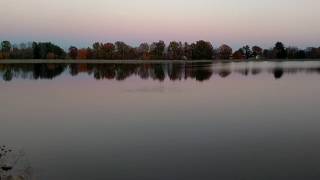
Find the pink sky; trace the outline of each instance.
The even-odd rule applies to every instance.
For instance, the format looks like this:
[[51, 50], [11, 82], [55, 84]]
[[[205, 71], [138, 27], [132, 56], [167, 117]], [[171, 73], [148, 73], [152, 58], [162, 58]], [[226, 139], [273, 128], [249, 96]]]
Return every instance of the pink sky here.
[[288, 45], [295, 45], [302, 47], [320, 45], [320, 25], [316, 20], [320, 18], [320, 13], [319, 9], [320, 1], [310, 0], [222, 0], [199, 0], [195, 1], [187, 0], [90, 0], [30, 0], [26, 1], [20, 0], [11, 0], [9, 1], [0, 1], [0, 25], [0, 40], [7, 39], [15, 42], [32, 41], [52, 41], [65, 47], [72, 45], [83, 46], [88, 46], [97, 41], [111, 41], [122, 40], [132, 45], [136, 45], [141, 42], [150, 42], [162, 39], [167, 42], [171, 40], [186, 41], [194, 41], [202, 39], [210, 41], [216, 46], [225, 43], [235, 47], [245, 44], [256, 44], [266, 48], [272, 46], [277, 39]]

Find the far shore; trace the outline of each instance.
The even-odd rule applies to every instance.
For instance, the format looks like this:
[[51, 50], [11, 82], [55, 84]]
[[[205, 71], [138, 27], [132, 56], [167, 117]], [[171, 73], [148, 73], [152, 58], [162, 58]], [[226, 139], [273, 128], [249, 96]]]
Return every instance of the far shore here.
[[233, 59], [227, 60], [96, 60], [84, 59], [86, 60], [62, 59], [50, 59], [52, 60], [44, 59], [6, 59], [4, 60], [0, 60], [0, 64], [151, 64], [149, 63], [155, 64], [176, 63], [216, 63], [247, 62], [292, 62], [292, 61], [296, 62], [315, 61], [319, 61], [320, 63], [320, 59], [263, 59], [255, 60], [257, 59], [239, 60], [235, 59], [234, 61]]

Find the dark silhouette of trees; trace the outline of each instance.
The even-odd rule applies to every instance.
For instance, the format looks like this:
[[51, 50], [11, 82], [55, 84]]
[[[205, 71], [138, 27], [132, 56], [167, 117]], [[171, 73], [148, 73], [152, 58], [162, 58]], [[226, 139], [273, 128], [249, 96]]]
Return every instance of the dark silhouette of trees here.
[[33, 50], [33, 58], [36, 59], [65, 59], [66, 55], [66, 54], [63, 49], [58, 46], [53, 44], [49, 42], [38, 42], [40, 43], [33, 42], [32, 46]]
[[93, 59], [101, 59], [103, 58], [103, 54], [102, 49], [103, 44], [99, 43], [100, 42], [96, 42], [92, 45], [93, 49]]
[[186, 42], [184, 43], [183, 52], [184, 54], [183, 59], [185, 60], [189, 60], [193, 58], [193, 50], [191, 45]]
[[233, 53], [232, 58], [235, 59], [240, 60], [241, 59], [245, 59], [245, 55], [242, 48], [238, 50]]
[[318, 48], [312, 47], [310, 47], [306, 49], [306, 57], [311, 59], [315, 59], [320, 58], [320, 47]]
[[130, 52], [132, 48], [128, 45], [123, 42], [119, 41], [118, 40], [115, 44], [115, 59], [130, 59], [129, 56], [130, 56]]
[[150, 47], [148, 43], [143, 43], [141, 44], [140, 45], [137, 50], [137, 54], [139, 58], [140, 59], [145, 60], [149, 60], [150, 58], [150, 53], [149, 55]]
[[300, 50], [296, 47], [288, 47], [287, 50], [287, 58], [290, 59], [297, 59], [304, 58], [305, 56], [305, 55], [304, 51], [300, 52], [302, 51]]
[[252, 57], [253, 55], [252, 50], [251, 52], [250, 46], [247, 45], [242, 48], [242, 49], [246, 59], [248, 59]]
[[12, 46], [10, 42], [8, 41], [2, 41], [1, 44], [1, 50], [0, 59], [9, 59]]
[[76, 47], [72, 46], [69, 48], [69, 50], [68, 54], [71, 59], [77, 59], [78, 57], [78, 49]]
[[267, 49], [263, 50], [263, 57], [267, 59], [275, 59], [276, 57], [274, 53], [273, 49]]
[[15, 45], [11, 46], [13, 47], [10, 53], [10, 59], [33, 59], [33, 54], [32, 43], [26, 43], [28, 44], [22, 43], [19, 45]]
[[157, 42], [152, 43], [151, 47], [150, 45], [150, 55], [152, 59], [164, 59], [166, 45], [165, 45], [164, 41], [161, 41]]
[[306, 52], [303, 50], [299, 50], [297, 53], [296, 59], [305, 59], [306, 57]]
[[282, 42], [277, 42], [275, 45], [274, 50], [273, 48], [276, 58], [279, 59], [285, 59], [287, 56], [286, 50]]
[[101, 48], [101, 54], [100, 58], [103, 59], [114, 59], [112, 58], [116, 57], [115, 50], [116, 52], [116, 46], [112, 43], [106, 43], [104, 44], [100, 44], [103, 45], [99, 48]]
[[197, 41], [194, 45], [194, 42], [191, 46], [192, 52], [192, 59], [197, 60], [209, 60], [213, 58], [213, 48], [212, 43], [201, 40], [199, 41]]
[[180, 42], [173, 41], [172, 43], [171, 41], [168, 47], [168, 49], [167, 56], [169, 60], [181, 60], [183, 57], [184, 52], [182, 43]]
[[285, 47], [283, 43], [277, 42], [273, 48], [263, 49], [258, 46], [253, 46], [251, 49], [249, 45], [246, 45], [233, 53], [232, 49], [229, 45], [224, 44], [217, 49], [214, 49], [211, 43], [206, 41], [201, 40], [190, 44], [186, 42], [184, 43], [173, 41], [167, 47], [164, 41], [155, 42], [150, 45], [147, 43], [143, 43], [136, 47], [131, 46], [122, 41], [118, 41], [114, 43], [104, 43], [96, 42], [91, 47], [85, 48], [78, 48], [72, 45], [67, 51], [67, 53], [60, 47], [50, 42], [42, 42], [24, 43], [17, 45], [16, 44], [12, 45], [9, 41], [2, 41], [0, 49], [0, 59], [79, 59], [124, 60], [134, 60], [138, 59], [143, 60], [199, 60], [230, 59], [230, 58], [239, 60], [248, 59], [292, 59], [320, 59], [320, 47], [311, 47], [304, 49], [300, 49], [296, 47]]
[[253, 57], [262, 56], [263, 50], [261, 47], [257, 46], [253, 46], [252, 49], [252, 55]]
[[9, 53], [11, 50], [12, 46], [10, 42], [8, 41], [2, 41], [1, 44], [1, 51], [5, 53]]
[[227, 45], [223, 44], [223, 45], [219, 47], [218, 51], [218, 55], [220, 59], [230, 59], [230, 58], [232, 54], [232, 48]]

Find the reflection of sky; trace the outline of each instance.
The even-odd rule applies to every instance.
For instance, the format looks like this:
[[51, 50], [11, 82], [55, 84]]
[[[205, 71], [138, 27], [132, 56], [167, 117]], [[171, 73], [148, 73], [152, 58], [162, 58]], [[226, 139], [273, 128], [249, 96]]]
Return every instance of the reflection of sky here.
[[0, 22], [1, 26], [0, 37], [16, 41], [41, 40], [51, 40], [66, 47], [71, 44], [86, 46], [97, 40], [106, 41], [122, 40], [134, 45], [142, 41], [152, 41], [160, 39], [194, 41], [200, 39], [211, 40], [216, 46], [224, 42], [236, 47], [246, 43], [269, 47], [277, 40], [281, 40], [290, 45], [298, 45], [303, 47], [309, 45], [318, 45], [320, 29], [320, 25], [315, 20], [320, 18], [320, 13], [318, 9], [320, 2], [313, 0], [236, 0], [199, 0], [195, 1], [177, 0], [72, 0], [30, 0], [26, 1], [16, 0], [0, 1]]
[[[287, 75], [277, 82], [269, 73], [248, 77], [235, 73], [224, 79], [216, 75], [207, 81], [201, 82], [190, 80], [173, 82], [168, 79], [162, 82], [131, 77], [124, 81], [106, 80], [97, 81], [84, 74], [74, 77], [64, 74], [52, 80], [14, 80], [10, 82], [0, 81], [0, 142], [15, 147], [24, 149], [38, 179], [56, 180], [83, 179], [188, 179], [235, 179], [263, 179], [267, 173], [271, 179], [284, 179], [279, 177], [290, 179], [314, 179], [314, 172], [318, 167], [320, 146], [319, 141], [319, 113], [320, 99], [314, 92], [320, 92], [319, 74], [297, 74]], [[130, 92], [139, 89], [155, 89], [155, 92]], [[164, 88], [163, 92], [158, 92], [157, 87]], [[234, 66], [242, 67], [242, 63]], [[290, 63], [289, 66], [298, 66]]]

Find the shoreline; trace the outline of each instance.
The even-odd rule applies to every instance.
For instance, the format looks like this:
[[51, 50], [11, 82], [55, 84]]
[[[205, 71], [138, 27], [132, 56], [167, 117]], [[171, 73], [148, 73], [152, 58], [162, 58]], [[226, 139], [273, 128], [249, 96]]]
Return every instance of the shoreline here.
[[0, 60], [0, 64], [157, 64], [178, 63], [184, 63], [182, 64], [189, 63], [231, 63], [252, 62], [304, 62], [311, 61], [315, 62], [319, 61], [320, 63], [320, 59], [276, 59], [246, 60], [92, 60], [88, 59], [82, 60], [69, 60], [55, 59], [51, 60], [45, 59], [6, 59], [4, 60]]

